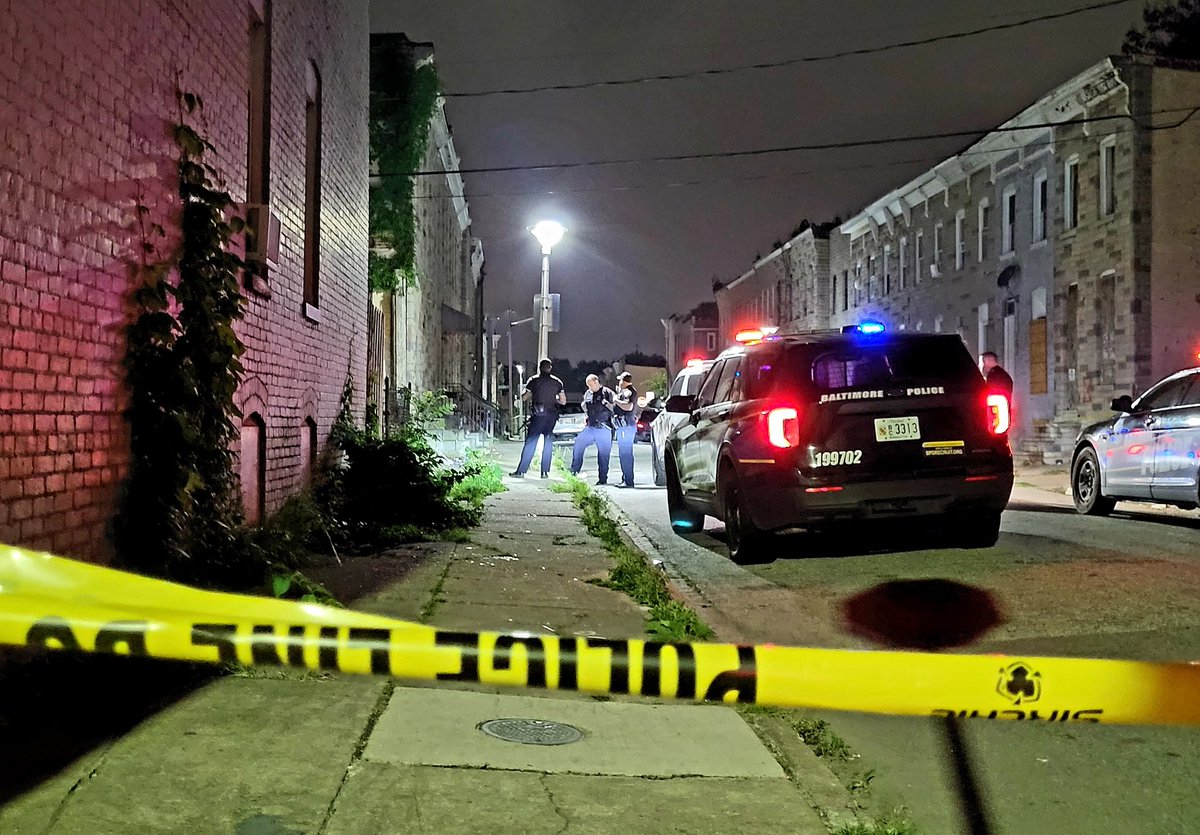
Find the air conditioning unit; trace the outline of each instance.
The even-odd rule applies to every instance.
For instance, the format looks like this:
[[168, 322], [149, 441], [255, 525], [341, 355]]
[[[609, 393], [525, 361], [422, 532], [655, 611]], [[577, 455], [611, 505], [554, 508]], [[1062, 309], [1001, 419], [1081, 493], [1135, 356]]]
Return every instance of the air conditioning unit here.
[[935, 263], [931, 263], [929, 266], [931, 278], [937, 278], [941, 276], [941, 271], [939, 266]]
[[246, 261], [276, 265], [279, 259], [280, 250], [281, 220], [271, 209], [270, 204], [244, 204], [242, 208], [245, 221]]

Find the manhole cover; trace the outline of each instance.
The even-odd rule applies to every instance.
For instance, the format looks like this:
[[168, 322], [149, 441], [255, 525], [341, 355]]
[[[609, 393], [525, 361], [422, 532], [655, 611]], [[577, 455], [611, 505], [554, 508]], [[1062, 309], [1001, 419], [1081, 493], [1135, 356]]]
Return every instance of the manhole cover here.
[[477, 726], [480, 730], [489, 735], [505, 741], [537, 745], [562, 745], [579, 741], [583, 736], [583, 731], [571, 725], [545, 720], [508, 718], [485, 721]]

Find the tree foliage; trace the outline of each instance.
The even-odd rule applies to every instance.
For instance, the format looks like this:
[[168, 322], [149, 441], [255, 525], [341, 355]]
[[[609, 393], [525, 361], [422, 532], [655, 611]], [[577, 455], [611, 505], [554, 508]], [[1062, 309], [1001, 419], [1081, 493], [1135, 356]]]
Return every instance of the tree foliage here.
[[429, 127], [440, 92], [439, 80], [432, 63], [417, 67], [411, 44], [400, 36], [373, 38], [371, 48], [369, 137], [371, 162], [380, 175], [380, 180], [369, 192], [369, 232], [374, 245], [391, 251], [390, 255], [372, 251], [369, 255], [369, 285], [374, 291], [394, 292], [415, 280], [416, 220], [413, 202], [414, 173], [422, 168], [428, 140]]
[[1147, 4], [1143, 11], [1143, 28], [1128, 30], [1123, 46], [1123, 53], [1131, 55], [1149, 55], [1183, 59], [1200, 60], [1200, 0], [1178, 0], [1178, 2], [1162, 5]]
[[227, 219], [234, 200], [217, 182], [217, 170], [203, 159], [214, 147], [186, 122], [202, 106], [198, 95], [179, 94], [185, 112], [172, 133], [179, 155], [177, 170], [181, 209], [179, 250], [160, 262], [149, 261], [156, 249], [149, 236], [165, 236], [160, 226], [144, 224], [150, 209], [139, 205], [137, 211], [142, 224], [141, 283], [133, 292], [138, 315], [127, 329], [125, 365], [131, 400], [125, 414], [131, 430], [131, 463], [112, 533], [121, 561], [146, 572], [197, 582], [230, 581], [242, 570], [233, 545], [242, 516], [232, 448], [237, 436], [235, 394], [241, 379], [244, 346], [233, 329], [246, 301], [238, 288], [244, 262], [228, 250], [229, 240], [243, 227], [240, 219]]

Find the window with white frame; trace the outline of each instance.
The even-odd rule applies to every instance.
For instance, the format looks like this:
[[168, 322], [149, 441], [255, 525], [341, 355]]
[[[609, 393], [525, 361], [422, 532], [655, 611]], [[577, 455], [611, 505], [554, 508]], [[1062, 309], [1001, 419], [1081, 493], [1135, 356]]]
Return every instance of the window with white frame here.
[[942, 223], [937, 223], [934, 228], [934, 235], [932, 259], [932, 263], [940, 267], [942, 255]]
[[907, 249], [907, 237], [904, 236], [899, 239], [898, 274], [899, 286], [901, 290], [906, 289], [906, 271]]
[[891, 245], [886, 245], [883, 252], [882, 261], [883, 289], [883, 294], [887, 295], [891, 293], [891, 270], [890, 266], [891, 258]]
[[915, 235], [914, 244], [914, 267], [915, 275], [914, 280], [917, 284], [922, 280], [922, 276], [924, 265], [923, 240], [923, 231], [917, 231]]
[[1002, 238], [1001, 255], [1010, 255], [1014, 252], [1015, 244], [1016, 186], [1009, 186], [1003, 191], [1002, 204]]
[[943, 328], [944, 317], [941, 313], [935, 317], [934, 322], [934, 333], [941, 333]]
[[977, 220], [978, 224], [977, 235], [977, 243], [978, 261], [982, 263], [985, 259], [987, 254], [986, 249], [986, 234], [988, 227], [990, 216], [990, 206], [988, 198], [985, 198], [980, 201], [978, 208]]
[[1046, 240], [1048, 201], [1048, 184], [1046, 171], [1042, 170], [1035, 174], [1033, 185], [1033, 226], [1032, 230], [1034, 243]]
[[978, 326], [977, 335], [977, 357], [981, 357], [988, 349], [988, 345], [989, 307], [986, 302], [979, 305], [977, 312], [977, 322]]
[[1109, 136], [1102, 141], [1100, 147], [1100, 179], [1099, 183], [1100, 191], [1100, 212], [1102, 216], [1109, 216], [1115, 212], [1116, 204], [1115, 181], [1116, 147], [1116, 136]]
[[1079, 179], [1079, 158], [1075, 156], [1067, 160], [1064, 165], [1063, 196], [1064, 218], [1063, 222], [1066, 229], [1073, 229], [1078, 226], [1079, 218], [1078, 193]]
[[962, 269], [964, 265], [965, 255], [965, 210], [961, 209], [957, 211], [955, 218], [955, 269]]
[[715, 350], [717, 346], [717, 333], [709, 331], [706, 335], [706, 344], [707, 350]]

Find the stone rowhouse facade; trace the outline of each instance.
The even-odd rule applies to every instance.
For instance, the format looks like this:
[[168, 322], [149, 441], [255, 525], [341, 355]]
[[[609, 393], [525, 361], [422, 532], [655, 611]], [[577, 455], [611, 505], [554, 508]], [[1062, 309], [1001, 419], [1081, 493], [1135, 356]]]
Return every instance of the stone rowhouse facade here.
[[715, 292], [720, 314], [720, 338], [722, 347], [731, 345], [738, 330], [763, 326], [775, 326], [787, 330], [808, 330], [826, 328], [831, 314], [830, 273], [830, 236], [833, 223], [807, 227], [760, 260], [748, 271]]
[[690, 358], [714, 358], [721, 348], [717, 302], [702, 302], [686, 314], [674, 314], [660, 321], [664, 325], [668, 376], [673, 380]]
[[[256, 512], [268, 512], [303, 484], [337, 414], [341, 387], [348, 374], [356, 381], [359, 409], [365, 376], [367, 209], [367, 5], [365, 0], [216, 0], [155, 4], [97, 0], [8, 4], [0, 28], [0, 108], [4, 113], [0, 166], [0, 540], [92, 560], [111, 558], [106, 531], [129, 458], [123, 366], [125, 328], [131, 320], [132, 265], [140, 246], [135, 205], [141, 202], [169, 232], [177, 227], [176, 153], [169, 126], [180, 119], [175, 87], [201, 95], [204, 105], [196, 124], [217, 149], [209, 159], [236, 200], [247, 200], [251, 133], [247, 92], [259, 81], [268, 162], [255, 203], [264, 199], [281, 222], [280, 253], [249, 300], [238, 330], [247, 347], [239, 403], [247, 418], [242, 437], [251, 439]], [[307, 161], [319, 158], [319, 288], [305, 296]], [[255, 42], [270, 60], [251, 66]], [[314, 144], [308, 127], [319, 123], [319, 142]]]
[[1085, 70], [963, 151], [874, 202], [844, 224], [832, 247], [830, 270], [833, 327], [877, 317], [895, 329], [957, 332], [975, 355], [994, 350], [1016, 381], [1014, 439], [1054, 460], [1063, 460], [1080, 424], [1110, 413], [1107, 404], [1117, 394], [1141, 391], [1168, 372], [1195, 363], [1199, 243], [1191, 202], [1200, 178], [1192, 161], [1200, 150], [1200, 119], [1166, 131], [1149, 128], [1179, 121], [1200, 99], [1200, 75], [1195, 68], [1144, 60], [1106, 59]]
[[[483, 388], [483, 333], [482, 300], [484, 254], [482, 242], [471, 234], [471, 220], [462, 178], [458, 172], [460, 164], [444, 109], [445, 101], [439, 98], [431, 122], [422, 171], [434, 173], [416, 177], [412, 197], [417, 221], [416, 284], [389, 298], [377, 293], [374, 302], [383, 310], [389, 348], [384, 357], [384, 374], [399, 387], [408, 386], [415, 392], [459, 387], [478, 394]], [[417, 65], [434, 62], [432, 45], [415, 43], [411, 45]], [[407, 42], [401, 34], [374, 34], [372, 39], [398, 39]]]

